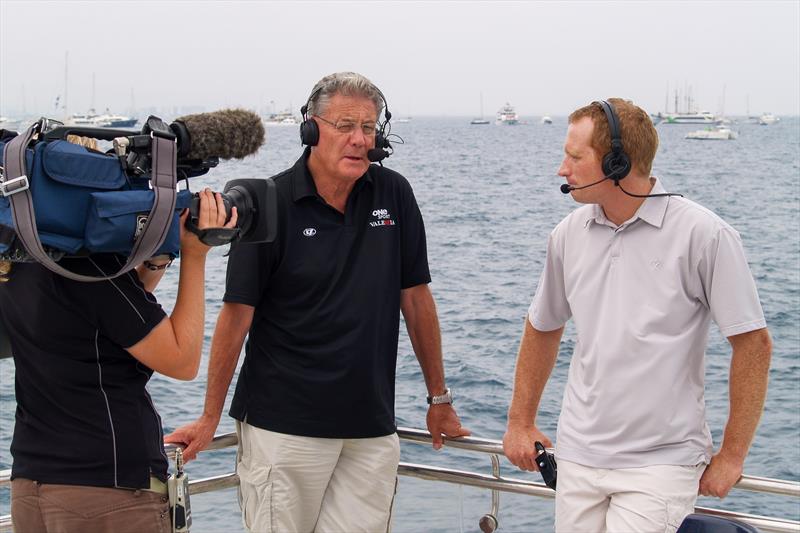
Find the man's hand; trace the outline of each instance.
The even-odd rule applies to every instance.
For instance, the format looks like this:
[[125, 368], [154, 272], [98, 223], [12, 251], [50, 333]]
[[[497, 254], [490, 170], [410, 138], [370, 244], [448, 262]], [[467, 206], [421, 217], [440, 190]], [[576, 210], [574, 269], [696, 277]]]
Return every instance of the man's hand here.
[[699, 494], [705, 496], [713, 496], [721, 499], [726, 497], [730, 490], [740, 480], [743, 470], [743, 461], [728, 457], [720, 453], [716, 453], [712, 458], [710, 463], [705, 470], [699, 482]]
[[503, 447], [505, 455], [511, 463], [523, 470], [530, 471], [539, 471], [535, 458], [537, 454], [535, 447], [535, 442], [539, 441], [547, 448], [552, 447], [552, 443], [550, 439], [541, 432], [535, 425], [523, 426], [509, 424], [507, 431], [504, 436], [503, 441]]
[[164, 442], [178, 445], [183, 447], [183, 457], [186, 462], [190, 461], [196, 458], [198, 452], [204, 450], [213, 439], [218, 424], [218, 420], [213, 420], [202, 415], [198, 420], [180, 427], [164, 438]]
[[461, 426], [460, 421], [452, 405], [453, 404], [437, 404], [429, 407], [426, 419], [427, 428], [432, 437], [434, 450], [439, 450], [443, 445], [443, 440], [442, 435], [452, 438], [472, 435], [470, 430]]

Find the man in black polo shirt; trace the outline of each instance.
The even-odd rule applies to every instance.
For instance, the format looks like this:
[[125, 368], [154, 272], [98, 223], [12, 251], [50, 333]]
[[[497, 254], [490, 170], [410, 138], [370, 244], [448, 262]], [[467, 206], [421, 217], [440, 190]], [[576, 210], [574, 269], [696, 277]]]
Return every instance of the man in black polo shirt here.
[[273, 244], [237, 245], [230, 254], [224, 302], [213, 340], [204, 413], [197, 422], [180, 428], [166, 440], [188, 444], [184, 455], [190, 459], [212, 439], [245, 336], [249, 336], [230, 414], [239, 421], [240, 451], [237, 469], [241, 482], [240, 497], [245, 525], [252, 531], [387, 531], [395, 488], [399, 449], [394, 418], [394, 386], [400, 313], [401, 309], [430, 394], [427, 424], [437, 449], [442, 445], [442, 434], [453, 437], [470, 434], [459, 422], [445, 384], [438, 320], [431, 292], [423, 221], [409, 183], [396, 172], [370, 163], [367, 152], [375, 147], [376, 124], [386, 99], [370, 81], [356, 73], [338, 73], [323, 78], [315, 87], [304, 110], [301, 138], [308, 147], [294, 166], [274, 177], [279, 196], [279, 232]]

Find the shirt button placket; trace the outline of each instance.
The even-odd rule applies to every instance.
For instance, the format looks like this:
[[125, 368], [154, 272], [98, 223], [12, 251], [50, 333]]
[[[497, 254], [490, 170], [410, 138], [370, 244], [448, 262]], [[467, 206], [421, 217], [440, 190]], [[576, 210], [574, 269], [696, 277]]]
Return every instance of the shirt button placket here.
[[611, 265], [614, 266], [617, 264], [621, 255], [622, 243], [622, 234], [618, 229], [614, 234], [612, 241], [610, 252], [610, 257]]

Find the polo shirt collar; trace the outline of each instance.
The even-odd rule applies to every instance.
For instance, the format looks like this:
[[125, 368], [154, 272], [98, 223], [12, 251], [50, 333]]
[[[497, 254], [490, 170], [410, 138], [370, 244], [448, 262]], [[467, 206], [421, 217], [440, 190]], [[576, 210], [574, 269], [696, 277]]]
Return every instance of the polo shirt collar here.
[[[666, 212], [669, 201], [669, 197], [646, 198], [634, 216], [622, 225], [627, 225], [632, 223], [639, 219], [657, 228], [661, 228]], [[607, 218], [603, 210], [599, 204], [593, 204], [585, 225], [588, 227], [589, 223], [593, 222], [604, 225], [609, 225], [613, 224]], [[666, 192], [658, 177], [651, 177], [655, 181], [649, 194], [657, 194]]]
[[[638, 218], [657, 228], [661, 228], [666, 212], [670, 197], [656, 197], [652, 198], [646, 198], [644, 202], [640, 207], [637, 213]], [[666, 192], [658, 177], [653, 177], [654, 184], [649, 194], [660, 194]]]
[[[292, 169], [292, 187], [293, 201], [297, 202], [301, 199], [307, 197], [319, 197], [314, 180], [308, 168], [308, 160], [312, 148], [307, 146], [304, 151], [301, 157], [297, 160]], [[371, 164], [366, 173], [356, 182], [354, 190], [361, 187], [360, 183], [367, 182], [372, 182], [371, 172], [372, 166]]]

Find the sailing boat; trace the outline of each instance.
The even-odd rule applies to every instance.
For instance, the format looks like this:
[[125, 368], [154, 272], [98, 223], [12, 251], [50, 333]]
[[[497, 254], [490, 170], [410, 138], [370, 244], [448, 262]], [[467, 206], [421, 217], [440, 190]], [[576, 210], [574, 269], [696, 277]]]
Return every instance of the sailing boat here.
[[486, 125], [491, 123], [488, 119], [484, 119], [483, 111], [483, 107], [482, 92], [480, 95], [480, 109], [481, 111], [480, 118], [475, 118], [469, 123], [472, 125]]

